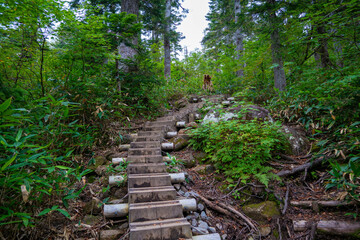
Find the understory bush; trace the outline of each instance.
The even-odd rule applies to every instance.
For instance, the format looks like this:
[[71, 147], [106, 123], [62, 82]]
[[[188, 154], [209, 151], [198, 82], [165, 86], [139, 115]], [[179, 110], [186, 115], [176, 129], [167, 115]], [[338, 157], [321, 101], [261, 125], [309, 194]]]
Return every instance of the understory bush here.
[[256, 120], [242, 120], [240, 116], [239, 119], [224, 121], [205, 123], [191, 132], [191, 138], [190, 142], [194, 149], [205, 151], [208, 155], [210, 162], [219, 170], [227, 176], [236, 179], [241, 178], [245, 180], [250, 177], [253, 176], [267, 186], [270, 179], [275, 178], [276, 175], [271, 172], [272, 168], [266, 165], [266, 162], [271, 159], [273, 154], [277, 152], [281, 152], [286, 150], [287, 146], [285, 135], [281, 132], [279, 123], [263, 122]]

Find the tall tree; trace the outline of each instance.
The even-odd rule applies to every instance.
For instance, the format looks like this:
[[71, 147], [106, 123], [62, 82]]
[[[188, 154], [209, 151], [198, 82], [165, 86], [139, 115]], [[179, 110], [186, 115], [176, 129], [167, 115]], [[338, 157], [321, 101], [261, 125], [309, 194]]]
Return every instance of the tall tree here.
[[[243, 42], [243, 35], [241, 29], [241, 28], [239, 25], [239, 19], [241, 12], [241, 7], [240, 0], [235, 0], [235, 11], [234, 9], [235, 15], [235, 24], [236, 28], [235, 33], [235, 44], [237, 53], [236, 58], [238, 60], [242, 60], [241, 57], [242, 59], [244, 49]], [[236, 73], [238, 77], [242, 77], [244, 76], [244, 72], [243, 67], [244, 69], [244, 64], [242, 64], [241, 67]]]
[[164, 30], [165, 28], [164, 37], [164, 74], [166, 79], [170, 79], [171, 77], [171, 53], [170, 38], [170, 34], [171, 14], [171, 0], [166, 0], [165, 20], [165, 25]]
[[[120, 56], [123, 61], [119, 64], [118, 65], [119, 70], [123, 71], [124, 72], [128, 72], [131, 70], [130, 66], [133, 62], [137, 53], [138, 40], [139, 36], [135, 35], [124, 41], [121, 42], [118, 48], [118, 52]], [[133, 14], [137, 16], [139, 15], [139, 0], [122, 0], [121, 5], [121, 12], [125, 12], [128, 14]]]

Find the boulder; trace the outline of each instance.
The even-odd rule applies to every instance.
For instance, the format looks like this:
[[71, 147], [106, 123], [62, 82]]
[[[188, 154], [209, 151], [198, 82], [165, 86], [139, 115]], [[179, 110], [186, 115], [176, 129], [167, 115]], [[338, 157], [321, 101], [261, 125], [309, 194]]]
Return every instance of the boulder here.
[[189, 143], [189, 139], [188, 135], [179, 135], [175, 137], [170, 139], [169, 142], [173, 143], [174, 145], [174, 151], [178, 151], [183, 149], [187, 147]]
[[206, 159], [207, 155], [205, 152], [194, 152], [192, 155], [196, 162], [200, 162], [205, 159]]
[[196, 166], [196, 160], [193, 158], [189, 159], [182, 159], [183, 164], [185, 167], [186, 168], [191, 168]]
[[174, 106], [176, 109], [184, 108], [188, 103], [189, 102], [185, 99], [182, 99], [175, 101]]
[[213, 165], [199, 165], [192, 169], [195, 171], [200, 174], [204, 175], [205, 174], [209, 174], [213, 173], [216, 169]]
[[226, 109], [226, 111], [223, 110], [221, 115], [218, 110], [217, 112], [216, 110], [212, 110], [207, 114], [206, 115], [203, 120], [204, 123], [211, 122], [218, 122], [221, 120], [225, 121], [238, 118], [240, 112], [243, 120], [247, 120], [258, 119], [264, 121], [273, 121], [269, 111], [266, 109], [262, 107], [255, 105], [247, 105], [245, 106], [240, 106]]
[[267, 201], [256, 204], [252, 204], [244, 206], [243, 209], [244, 213], [248, 216], [256, 221], [260, 222], [265, 223], [273, 218], [277, 218], [280, 217], [280, 211], [278, 207], [276, 202], [272, 201]]
[[96, 170], [98, 167], [107, 163], [107, 159], [105, 157], [101, 156], [98, 156], [89, 161], [88, 167], [87, 168], [92, 170]]
[[100, 165], [102, 166], [98, 166], [95, 170], [96, 174], [100, 176], [105, 176], [109, 175], [108, 172], [109, 172], [108, 169], [108, 165]]
[[289, 126], [284, 125], [282, 128], [283, 132], [286, 133], [286, 136], [290, 144], [292, 155], [302, 155], [306, 154], [309, 150], [310, 144], [310, 142], [306, 136], [306, 132], [305, 131], [302, 127], [298, 125], [294, 126]]
[[85, 215], [82, 221], [84, 223], [88, 225], [94, 226], [92, 225], [94, 225], [100, 221], [101, 221], [102, 217], [98, 216], [90, 215]]

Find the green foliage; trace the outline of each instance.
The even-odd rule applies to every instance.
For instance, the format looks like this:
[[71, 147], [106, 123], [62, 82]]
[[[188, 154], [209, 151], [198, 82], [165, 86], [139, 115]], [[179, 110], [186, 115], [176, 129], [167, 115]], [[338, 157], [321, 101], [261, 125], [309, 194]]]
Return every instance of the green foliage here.
[[[1, 132], [0, 139], [0, 177], [1, 193], [0, 198], [2, 203], [1, 210], [1, 224], [21, 223], [25, 226], [32, 226], [36, 221], [35, 217], [37, 209], [52, 203], [48, 202], [49, 196], [57, 196], [62, 198], [64, 206], [68, 206], [67, 201], [76, 198], [82, 190], [75, 192], [71, 187], [73, 183], [79, 180], [90, 171], [78, 166], [70, 157], [74, 149], [82, 149], [93, 140], [86, 134], [84, 127], [71, 120], [72, 114], [77, 105], [62, 100], [58, 101], [51, 96], [41, 99], [27, 109], [23, 108], [13, 109], [10, 98], [0, 105], [0, 128]], [[56, 210], [69, 218], [69, 213], [55, 205], [50, 211]], [[32, 203], [30, 207], [26, 208], [20, 207], [24, 204], [18, 204], [23, 201]], [[41, 215], [45, 214], [44, 210]]]
[[172, 172], [177, 172], [179, 171], [178, 167], [183, 165], [183, 162], [175, 157], [176, 156], [171, 156], [168, 152], [167, 155], [169, 157], [169, 161], [165, 162], [166, 166], [167, 166], [169, 171]]
[[191, 137], [190, 144], [196, 149], [200, 149], [208, 153], [211, 162], [214, 163], [215, 167], [221, 171], [226, 175], [236, 179], [251, 175], [256, 177], [258, 180], [267, 185], [269, 180], [275, 176], [270, 172], [271, 168], [264, 165], [272, 158], [272, 154], [286, 150], [286, 142], [284, 134], [280, 131], [280, 127], [279, 123], [261, 122], [255, 119], [250, 121], [241, 120], [241, 115], [238, 120], [220, 121], [216, 123], [212, 122], [204, 124], [191, 132]]

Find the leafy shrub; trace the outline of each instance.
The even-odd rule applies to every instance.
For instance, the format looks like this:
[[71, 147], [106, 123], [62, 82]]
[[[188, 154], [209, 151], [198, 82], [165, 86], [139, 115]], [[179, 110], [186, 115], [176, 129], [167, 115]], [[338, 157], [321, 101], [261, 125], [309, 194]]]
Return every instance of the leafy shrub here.
[[[71, 187], [76, 181], [80, 181], [82, 177], [90, 171], [79, 166], [70, 158], [75, 148], [80, 151], [94, 140], [87, 134], [85, 126], [80, 125], [70, 119], [77, 104], [62, 101], [58, 101], [49, 96], [40, 100], [37, 105], [29, 106], [29, 108], [13, 109], [11, 105], [11, 98], [0, 105], [0, 200], [1, 204], [0, 211], [0, 225], [15, 223], [23, 224], [25, 226], [33, 226], [37, 217], [52, 211], [57, 211], [68, 217], [70, 216], [64, 208], [68, 206], [68, 201], [78, 196], [82, 189], [75, 192]], [[39, 215], [38, 210], [45, 206], [54, 205], [51, 201], [54, 197], [63, 200], [63, 208], [58, 205], [45, 209]]]
[[276, 176], [270, 172], [271, 168], [264, 165], [271, 158], [273, 153], [286, 150], [286, 140], [284, 135], [280, 130], [280, 123], [261, 122], [255, 119], [250, 121], [241, 120], [241, 115], [238, 120], [220, 121], [217, 124], [212, 122], [203, 124], [198, 128], [191, 132], [192, 137], [190, 141], [191, 145], [196, 149], [205, 151], [216, 168], [224, 172], [225, 175], [235, 178], [241, 178], [245, 179], [251, 175], [255, 176], [261, 182], [267, 185], [270, 178]]

